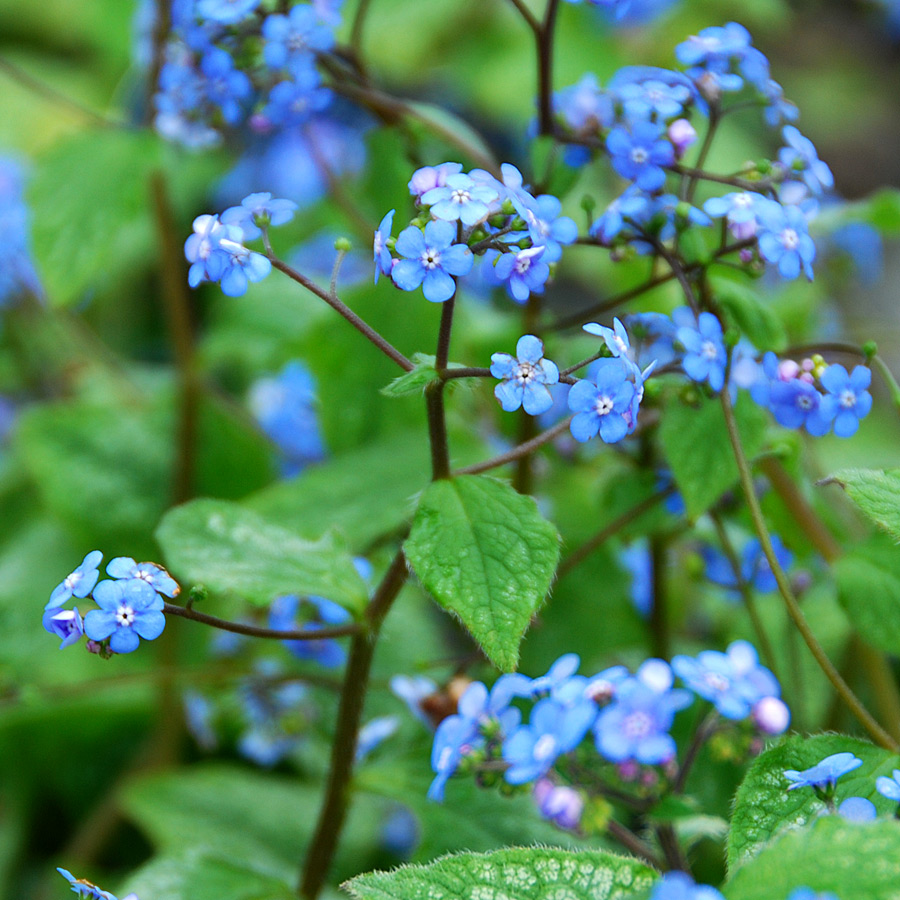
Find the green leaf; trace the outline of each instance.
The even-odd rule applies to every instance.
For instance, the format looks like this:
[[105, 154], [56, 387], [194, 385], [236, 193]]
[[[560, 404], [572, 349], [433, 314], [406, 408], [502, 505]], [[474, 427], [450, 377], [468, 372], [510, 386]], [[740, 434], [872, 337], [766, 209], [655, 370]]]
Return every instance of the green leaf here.
[[835, 562], [834, 569], [837, 581], [839, 599], [858, 633], [864, 636], [866, 641], [890, 654], [900, 654], [900, 549], [885, 535], [876, 535], [873, 539], [855, 547]]
[[442, 607], [458, 616], [492, 661], [502, 670], [514, 670], [518, 657], [518, 646], [531, 618], [547, 593], [559, 557], [559, 538], [555, 528], [541, 516], [533, 499], [519, 494], [508, 485], [486, 476], [463, 476], [431, 483], [421, 498], [410, 535], [403, 548], [419, 579]]
[[865, 221], [874, 226], [885, 235], [891, 236], [900, 233], [900, 191], [896, 188], [883, 188], [861, 203], [859, 207]]
[[196, 840], [190, 840], [187, 850], [170, 856], [161, 856], [154, 859], [131, 876], [119, 893], [123, 897], [128, 891], [155, 900], [297, 900], [293, 888], [283, 881], [259, 872], [250, 864], [236, 862], [217, 846], [198, 845]]
[[550, 848], [507, 848], [484, 854], [468, 853], [446, 856], [426, 866], [404, 866], [392, 872], [374, 872], [356, 877], [342, 886], [357, 900], [454, 900], [465, 897], [476, 897], [482, 900], [553, 900], [609, 900], [626, 896], [650, 886], [657, 873], [635, 859], [597, 851], [568, 851]]
[[413, 357], [415, 368], [394, 379], [380, 390], [383, 395], [391, 397], [403, 397], [411, 395], [421, 395], [427, 386], [439, 378], [435, 366], [436, 357], [420, 353], [416, 353]]
[[214, 592], [232, 593], [259, 605], [268, 605], [276, 596], [293, 593], [323, 596], [352, 610], [361, 610], [367, 601], [365, 585], [353, 566], [350, 555], [336, 549], [330, 536], [313, 543], [232, 502], [200, 499], [169, 510], [155, 533], [172, 573], [184, 583], [202, 583]]
[[804, 788], [787, 791], [788, 783], [783, 773], [789, 769], [802, 771], [815, 765], [827, 756], [848, 750], [863, 760], [863, 765], [844, 776], [838, 781], [837, 794], [838, 801], [849, 796], [867, 797], [884, 813], [896, 807], [875, 791], [875, 780], [878, 775], [890, 776], [893, 769], [900, 767], [900, 758], [865, 741], [843, 735], [829, 734], [806, 738], [795, 736], [766, 751], [754, 761], [736, 795], [731, 829], [727, 845], [727, 862], [732, 872], [752, 858], [782, 829], [795, 828], [812, 820], [823, 812], [824, 806], [811, 789]]
[[[714, 504], [722, 494], [736, 483], [739, 476], [719, 399], [704, 400], [698, 408], [675, 402], [665, 408], [660, 429], [660, 436], [665, 454], [680, 492], [684, 499], [689, 518], [695, 520]], [[745, 454], [752, 459], [763, 446], [766, 423], [766, 414], [747, 397], [741, 396], [735, 410], [738, 426]]]
[[428, 481], [430, 470], [429, 450], [421, 432], [396, 432], [391, 439], [369, 444], [308, 469], [295, 478], [281, 481], [247, 498], [244, 503], [256, 512], [305, 537], [314, 538], [333, 527], [345, 535], [352, 549], [360, 550], [379, 537], [400, 527], [413, 513], [415, 496]]
[[743, 280], [738, 280], [728, 275], [719, 274], [710, 277], [714, 295], [729, 318], [745, 337], [761, 350], [779, 351], [787, 347], [787, 335], [783, 324], [769, 302], [762, 298]]
[[471, 161], [479, 166], [493, 169], [497, 168], [492, 149], [483, 138], [468, 122], [442, 106], [418, 101], [406, 101], [405, 105], [432, 133], [449, 141], [456, 149], [465, 144]]
[[837, 484], [844, 488], [851, 499], [870, 520], [900, 541], [900, 469], [880, 470], [858, 469], [843, 469], [819, 482], [819, 485]]
[[818, 892], [832, 892], [836, 897], [872, 900], [896, 900], [900, 874], [900, 829], [896, 821], [882, 820], [863, 824], [848, 822], [838, 815], [823, 816], [811, 826], [787, 833], [764, 850], [756, 859], [739, 869], [724, 891], [727, 900], [772, 900], [773, 896], [786, 896], [795, 888], [803, 886]]

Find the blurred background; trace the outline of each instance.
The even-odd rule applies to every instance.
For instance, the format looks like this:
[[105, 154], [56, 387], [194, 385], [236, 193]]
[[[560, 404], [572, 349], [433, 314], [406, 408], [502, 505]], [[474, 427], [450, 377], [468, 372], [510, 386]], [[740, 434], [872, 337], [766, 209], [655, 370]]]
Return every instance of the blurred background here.
[[[255, 656], [246, 647], [217, 643], [194, 623], [170, 622], [163, 639], [126, 659], [101, 660], [76, 649], [61, 652], [39, 622], [49, 592], [90, 551], [158, 560], [153, 531], [168, 506], [197, 495], [244, 500], [312, 539], [336, 523], [353, 551], [381, 564], [380, 536], [399, 526], [427, 473], [422, 410], [377, 393], [393, 376], [390, 364], [285, 279], [270, 278], [241, 298], [225, 298], [215, 286], [187, 293], [182, 246], [195, 216], [220, 210], [259, 189], [297, 201], [302, 211], [275, 239], [280, 253], [324, 284], [332, 267], [334, 236], [347, 235], [355, 244], [338, 281], [343, 295], [408, 355], [431, 347], [439, 313], [432, 307], [411, 314], [388, 283], [371, 288], [370, 234], [386, 211], [406, 202], [406, 183], [414, 166], [408, 137], [346, 104], [318, 127], [316, 140], [229, 139], [213, 149], [184, 149], [146, 129], [152, 10], [129, 0], [0, 0], [0, 191], [15, 200], [0, 226], [8, 251], [2, 255], [0, 316], [0, 896], [64, 897], [58, 864], [113, 888], [156, 853], [158, 870], [139, 883], [162, 885], [165, 858], [203, 840], [288, 873], [309, 829], [327, 753], [336, 675], [277, 646]], [[674, 46], [701, 28], [736, 20], [747, 26], [800, 115], [798, 126], [833, 170], [838, 193], [883, 234], [820, 244], [816, 283], [789, 285], [771, 298], [793, 339], [874, 340], [893, 369], [900, 369], [900, 211], [892, 200], [871, 200], [883, 186], [900, 186], [900, 5], [893, 1], [635, 0], [633, 18], [614, 24], [586, 5], [562, 4], [557, 40], [556, 89], [594, 71], [602, 83], [626, 63], [674, 67]], [[445, 682], [473, 647], [410, 585], [380, 648], [370, 716], [403, 715], [393, 767], [374, 760], [335, 877], [461, 847], [483, 849], [503, 843], [570, 840], [540, 821], [524, 796], [500, 803], [464, 784], [451, 807], [423, 811], [431, 737], [387, 688], [391, 674], [417, 672]], [[529, 169], [526, 137], [535, 105], [532, 37], [505, 0], [372, 0], [361, 46], [368, 73], [386, 92], [444, 107], [483, 135], [496, 157]], [[620, 598], [603, 612], [607, 636], [584, 647], [575, 616], [549, 616], [524, 645], [523, 670], [534, 673], [566, 649], [580, 649], [588, 666], [646, 653], [646, 625], [627, 602], [629, 573], [605, 556], [591, 572], [557, 592], [584, 611], [579, 594], [599, 572]], [[822, 475], [842, 465], [898, 466], [897, 422], [882, 392], [875, 413], [851, 443], [827, 437], [817, 444]], [[503, 303], [475, 300], [462, 312], [453, 357], [478, 366], [521, 333]], [[548, 295], [548, 308], [562, 315], [628, 281], [613, 266], [573, 252]], [[775, 154], [780, 139], [750, 110], [728, 120], [709, 162], [713, 169]], [[486, 396], [468, 402], [450, 423], [460, 464], [503, 448], [512, 436], [488, 424], [494, 401]], [[565, 201], [575, 218], [585, 191], [608, 203], [618, 191], [611, 175], [586, 174]], [[560, 526], [576, 544], [581, 520], [592, 516], [578, 482], [559, 488], [570, 501]], [[421, 161], [436, 164], [459, 154], [424, 130], [411, 136]], [[272, 688], [297, 693], [275, 735], [254, 733], [260, 702], [271, 718], [288, 700]], [[729, 613], [709, 616], [708, 630], [730, 634]], [[346, 37], [356, 2], [347, 0], [338, 37]], [[200, 861], [195, 878], [211, 892], [217, 883]], [[247, 611], [226, 600], [215, 611], [238, 618]], [[735, 776], [725, 773], [720, 794], [725, 805]], [[283, 476], [298, 476], [297, 487], [285, 493]], [[649, 304], [666, 305], [672, 294], [662, 291]]]

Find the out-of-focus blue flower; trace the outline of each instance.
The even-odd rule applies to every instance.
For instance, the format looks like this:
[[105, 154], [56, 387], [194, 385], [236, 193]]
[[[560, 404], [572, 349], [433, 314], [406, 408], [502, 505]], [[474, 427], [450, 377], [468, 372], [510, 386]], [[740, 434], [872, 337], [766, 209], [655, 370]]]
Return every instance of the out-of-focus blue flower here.
[[886, 776], [879, 776], [876, 780], [876, 790], [883, 796], [890, 800], [900, 802], [900, 769], [894, 769], [890, 778]]
[[729, 645], [725, 653], [714, 651], [703, 651], [695, 658], [679, 655], [672, 659], [672, 668], [690, 689], [705, 699], [713, 703], [717, 711], [726, 718], [740, 720], [749, 716], [755, 704], [764, 697], [780, 696], [780, 688], [773, 674], [759, 663], [755, 649], [747, 641], [736, 641]]
[[329, 50], [334, 44], [334, 35], [331, 29], [321, 24], [314, 8], [308, 4], [302, 3], [294, 6], [288, 15], [275, 14], [267, 16], [262, 27], [263, 43], [263, 55], [266, 62], [271, 68], [294, 67], [305, 64], [315, 52]]
[[641, 189], [648, 192], [655, 192], [662, 188], [665, 182], [666, 174], [663, 167], [674, 163], [674, 148], [665, 135], [664, 127], [657, 123], [646, 121], [632, 122], [630, 129], [619, 125], [612, 130], [607, 138], [606, 144], [614, 170], [623, 177], [634, 182]]
[[688, 873], [677, 871], [671, 871], [663, 874], [659, 880], [655, 883], [653, 891], [650, 896], [650, 900], [724, 900], [723, 895], [716, 889], [707, 885], [697, 885]]
[[836, 783], [839, 778], [862, 765], [862, 760], [850, 752], [841, 752], [828, 756], [814, 766], [802, 771], [794, 770], [784, 770], [784, 777], [791, 783], [786, 790], [792, 790], [803, 787], [812, 787], [818, 791], [827, 792], [833, 792]]
[[278, 664], [271, 660], [266, 660], [257, 664], [255, 673], [243, 680], [239, 686], [238, 695], [245, 718], [249, 724], [238, 740], [237, 749], [240, 754], [261, 766], [270, 767], [275, 765], [296, 748], [302, 738], [300, 730], [305, 718], [302, 709], [307, 693], [306, 686], [298, 681], [285, 681], [280, 679], [281, 670]]
[[[327, 228], [309, 237], [287, 254], [287, 260], [292, 267], [315, 280], [329, 281], [333, 273], [338, 252], [335, 248], [335, 241], [346, 236], [335, 230]], [[365, 253], [355, 247], [349, 251], [344, 252], [336, 283], [338, 290], [360, 285], [369, 280], [371, 269], [370, 262]]]
[[200, 69], [205, 79], [206, 99], [220, 110], [223, 120], [230, 125], [237, 125], [244, 115], [244, 104], [252, 96], [253, 88], [250, 79], [244, 72], [234, 67], [234, 60], [226, 50], [213, 46], [205, 52], [200, 63]]
[[677, 327], [677, 340], [686, 348], [682, 363], [685, 373], [693, 380], [699, 382], [707, 381], [714, 392], [719, 392], [723, 388], [727, 358], [724, 345], [722, 327], [715, 315], [705, 311], [700, 313], [696, 324]]
[[414, 172], [408, 186], [411, 195], [415, 197], [417, 203], [421, 203], [424, 194], [435, 188], [444, 187], [447, 183], [448, 177], [462, 172], [462, 164], [455, 162], [447, 162], [435, 167], [428, 166], [420, 168]]
[[775, 735], [783, 733], [787, 728], [790, 722], [790, 711], [784, 702], [778, 698], [769, 696], [763, 698], [756, 703], [752, 711], [753, 720], [761, 732], [767, 735]]
[[702, 86], [707, 93], [739, 91], [743, 86], [744, 77], [759, 88], [765, 87], [769, 79], [768, 63], [763, 55], [752, 46], [749, 32], [742, 25], [732, 22], [722, 27], [707, 27], [676, 47], [676, 57], [683, 64], [689, 67], [687, 74]]
[[260, 0], [196, 0], [196, 15], [219, 23], [229, 25], [238, 23], [248, 16], [259, 6]]
[[782, 133], [787, 145], [779, 150], [779, 161], [792, 173], [798, 173], [811, 192], [817, 196], [835, 185], [833, 176], [828, 165], [819, 159], [816, 149], [812, 142], [801, 134], [797, 128], [791, 125], [786, 125]]
[[756, 211], [760, 202], [765, 202], [766, 198], [762, 195], [751, 191], [729, 193], [720, 197], [713, 197], [705, 202], [703, 208], [706, 213], [714, 218], [725, 217], [731, 233], [738, 240], [748, 239], [756, 235], [758, 227]]
[[358, 735], [355, 760], [358, 763], [371, 753], [375, 748], [396, 733], [400, 723], [398, 717], [389, 715], [374, 718], [361, 727]]
[[763, 96], [767, 102], [763, 112], [764, 120], [769, 127], [775, 128], [782, 124], [795, 121], [799, 116], [799, 111], [796, 105], [785, 98], [782, 86], [770, 78], [760, 89]]
[[855, 822], [864, 822], [871, 821], [877, 818], [877, 812], [875, 806], [870, 800], [860, 797], [849, 797], [842, 801], [838, 808], [838, 814], [848, 821]]
[[599, 754], [613, 762], [635, 761], [653, 765], [668, 762], [676, 753], [675, 741], [669, 733], [676, 712], [691, 704], [693, 698], [690, 693], [682, 689], [660, 691], [637, 678], [627, 678], [617, 686], [613, 701], [599, 712], [594, 728], [595, 741]]
[[652, 560], [646, 540], [639, 540], [621, 549], [618, 554], [618, 559], [631, 577], [630, 597], [635, 608], [642, 616], [647, 617], [652, 610], [653, 602]]
[[182, 700], [185, 716], [186, 727], [200, 748], [208, 752], [214, 750], [218, 744], [218, 738], [213, 727], [214, 708], [212, 703], [202, 694], [194, 690], [187, 690], [183, 693]]
[[30, 293], [36, 296], [41, 296], [41, 288], [31, 257], [29, 242], [30, 222], [24, 195], [25, 171], [21, 164], [9, 157], [0, 157], [0, 240], [4, 248], [4, 257], [0, 272], [0, 310], [22, 293]]
[[188, 282], [191, 287], [196, 287], [204, 281], [219, 281], [228, 263], [228, 255], [221, 250], [221, 239], [229, 238], [233, 241], [242, 239], [242, 230], [236, 226], [226, 226], [214, 215], [205, 214], [193, 219], [193, 234], [186, 239], [184, 249], [186, 260], [191, 263], [188, 275]]
[[[577, 83], [555, 92], [553, 98], [554, 113], [562, 120], [563, 125], [577, 137], [590, 137], [598, 135], [614, 124], [615, 118], [614, 100], [610, 93], [601, 89], [594, 74], [588, 73]], [[567, 145], [564, 158], [569, 166], [580, 166], [585, 164], [591, 156], [588, 148], [575, 145]]]
[[109, 637], [109, 647], [116, 654], [126, 654], [136, 650], [140, 642], [139, 638], [152, 641], [161, 634], [165, 627], [165, 617], [162, 611], [163, 601], [160, 595], [144, 580], [134, 578], [125, 580], [103, 580], [93, 589], [93, 598], [101, 609], [88, 611], [84, 619], [84, 631], [88, 638], [94, 641], [102, 641]]
[[[92, 898], [92, 900], [118, 900], [115, 896], [109, 892], [101, 889], [85, 879], [77, 879], [67, 870], [57, 866], [57, 871], [68, 881], [72, 890], [78, 897]], [[137, 900], [136, 896], [131, 894], [123, 900]]]
[[456, 229], [452, 222], [437, 220], [428, 223], [423, 231], [414, 225], [404, 229], [397, 238], [395, 250], [403, 257], [392, 266], [391, 277], [395, 284], [404, 291], [412, 291], [421, 286], [427, 300], [437, 303], [444, 302], [452, 297], [455, 291], [455, 283], [452, 276], [464, 276], [472, 269], [473, 256], [467, 245], [455, 243]]
[[45, 610], [58, 609], [72, 597], [85, 598], [91, 593], [99, 577], [99, 567], [104, 554], [96, 550], [87, 553], [81, 564], [71, 573], [52, 591], [49, 601], [45, 606]]
[[584, 807], [584, 799], [581, 793], [572, 787], [561, 785], [556, 785], [547, 778], [540, 778], [535, 782], [533, 794], [537, 807], [541, 815], [566, 830], [576, 830], [579, 825]]
[[404, 702], [413, 716], [430, 729], [434, 727], [431, 719], [423, 709], [423, 702], [425, 698], [434, 694], [438, 691], [438, 684], [431, 679], [424, 676], [417, 676], [395, 675], [390, 679], [390, 688], [393, 694]]
[[[296, 595], [283, 595], [273, 602], [269, 612], [269, 627], [278, 630], [300, 630], [315, 631], [325, 627], [346, 624], [352, 617], [344, 608], [333, 602], [324, 598], [312, 596], [302, 598]], [[330, 669], [342, 665], [346, 657], [345, 650], [334, 637], [320, 640], [288, 640], [281, 642], [298, 658], [312, 660]]]
[[44, 612], [42, 622], [43, 626], [49, 633], [54, 634], [61, 638], [60, 649], [64, 649], [79, 641], [84, 632], [83, 620], [78, 611], [77, 607], [71, 610], [58, 610], [54, 608], [48, 609]]
[[526, 223], [533, 245], [545, 247], [544, 259], [548, 264], [558, 261], [562, 254], [562, 245], [572, 244], [578, 236], [578, 228], [574, 220], [569, 217], [561, 215], [561, 202], [556, 196], [544, 194], [535, 198], [530, 196], [526, 199], [516, 198], [514, 204], [517, 211]]
[[383, 819], [380, 830], [380, 843], [388, 851], [401, 858], [406, 859], [412, 854], [420, 842], [421, 838], [421, 828], [418, 818], [405, 806], [399, 805]]
[[[760, 593], [767, 593], [776, 590], [777, 584], [774, 575], [758, 539], [752, 537], [743, 548], [741, 556], [741, 577], [743, 581], [754, 586]], [[706, 577], [715, 583], [738, 591], [738, 585], [731, 564], [724, 554], [712, 548], [703, 548], [703, 557], [706, 564]], [[772, 539], [773, 550], [781, 568], [785, 570], [789, 569], [793, 561], [793, 556], [778, 536], [773, 534]]]
[[599, 434], [604, 443], [614, 443], [624, 438], [628, 431], [628, 423], [625, 418], [625, 413], [630, 411], [636, 388], [628, 379], [629, 371], [625, 362], [619, 359], [600, 359], [593, 383], [586, 379], [578, 381], [571, 389], [568, 396], [569, 407], [575, 414], [570, 426], [571, 433], [578, 442], [585, 442]]
[[251, 387], [248, 400], [251, 411], [265, 434], [274, 442], [284, 457], [284, 470], [286, 475], [294, 475], [310, 464], [321, 461], [325, 455], [316, 409], [317, 402], [315, 381], [302, 362], [294, 360], [287, 363], [277, 376], [259, 379]]
[[375, 273], [374, 280], [377, 285], [380, 274], [390, 275], [393, 263], [393, 258], [387, 246], [387, 241], [391, 236], [392, 224], [395, 210], [390, 210], [383, 218], [374, 234], [373, 249], [373, 254], [375, 265]]
[[686, 85], [669, 85], [660, 81], [648, 80], [640, 83], [634, 82], [622, 86], [618, 92], [623, 105], [626, 118], [632, 122], [652, 118], [657, 121], [666, 122], [680, 116], [692, 97], [692, 92]]
[[883, 269], [883, 242], [877, 229], [867, 223], [861, 222], [850, 222], [836, 229], [830, 236], [833, 247], [844, 253], [851, 259], [860, 280], [864, 285], [872, 285], [880, 279]]
[[529, 415], [538, 415], [546, 411], [552, 405], [553, 399], [548, 387], [558, 383], [559, 371], [555, 363], [543, 357], [543, 343], [534, 335], [523, 335], [516, 345], [516, 358], [504, 353], [492, 354], [491, 373], [495, 378], [504, 379], [495, 388], [494, 393], [504, 411], [513, 411], [522, 406]]
[[156, 591], [170, 598], [176, 597], [180, 592], [180, 586], [162, 566], [151, 562], [145, 562], [137, 563], [134, 559], [126, 557], [118, 557], [111, 560], [106, 569], [107, 574], [116, 579], [139, 579], [147, 583]]
[[271, 271], [272, 265], [268, 258], [257, 252], [249, 250], [241, 243], [223, 238], [219, 243], [219, 247], [227, 256], [225, 265], [220, 282], [222, 292], [228, 296], [236, 297], [245, 294], [249, 283], [256, 283], [266, 278]]
[[297, 204], [290, 200], [282, 199], [273, 199], [271, 192], [261, 192], [249, 195], [241, 201], [241, 205], [228, 208], [219, 217], [222, 224], [238, 226], [243, 231], [243, 240], [252, 240], [262, 235], [262, 229], [270, 226], [275, 227], [285, 224], [293, 219]]
[[614, 240], [624, 233], [632, 234], [634, 223], [644, 221], [650, 204], [650, 197], [634, 185], [631, 185], [617, 198], [610, 203], [601, 215], [591, 224], [590, 235], [606, 246], [611, 246]]
[[868, 415], [872, 406], [872, 398], [867, 389], [871, 382], [871, 370], [864, 366], [856, 366], [851, 375], [841, 364], [830, 364], [820, 376], [820, 382], [828, 392], [821, 402], [834, 410], [833, 432], [839, 437], [851, 437], [858, 429], [860, 420]]
[[810, 281], [813, 277], [812, 263], [816, 255], [815, 244], [809, 235], [807, 221], [802, 209], [795, 205], [785, 206], [772, 199], [757, 203], [756, 214], [759, 225], [758, 240], [760, 254], [766, 262], [776, 265], [781, 276], [787, 279], [797, 278], [802, 270]]
[[806, 887], [800, 887], [795, 889], [788, 895], [787, 900], [840, 900], [837, 896], [831, 892], [817, 892], [810, 888]]
[[559, 756], [572, 750], [580, 743], [596, 718], [596, 708], [591, 702], [586, 701], [573, 705], [564, 705], [549, 697], [538, 701], [533, 708], [529, 723], [520, 727], [510, 735], [503, 745], [503, 759], [510, 765], [503, 775], [510, 784], [521, 784], [534, 780], [547, 772]]

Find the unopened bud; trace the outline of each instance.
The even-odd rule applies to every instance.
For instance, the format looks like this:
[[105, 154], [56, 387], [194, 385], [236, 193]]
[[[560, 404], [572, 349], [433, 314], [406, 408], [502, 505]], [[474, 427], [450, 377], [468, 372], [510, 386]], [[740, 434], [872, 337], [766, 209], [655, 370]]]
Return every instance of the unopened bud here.
[[339, 252], [349, 252], [352, 248], [352, 243], [348, 238], [341, 236], [334, 241], [334, 249]]
[[783, 733], [789, 725], [791, 716], [788, 707], [777, 697], [765, 697], [756, 703], [752, 711], [753, 719], [759, 729], [766, 734], [774, 735]]

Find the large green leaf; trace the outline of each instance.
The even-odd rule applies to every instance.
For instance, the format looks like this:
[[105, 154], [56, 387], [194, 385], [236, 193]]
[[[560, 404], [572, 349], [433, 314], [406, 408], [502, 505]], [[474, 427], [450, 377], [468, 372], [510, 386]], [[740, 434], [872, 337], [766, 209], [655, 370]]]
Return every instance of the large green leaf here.
[[157, 857], [132, 875], [118, 894], [125, 897], [126, 892], [135, 892], [139, 897], [157, 900], [296, 900], [296, 893], [286, 882], [261, 872], [250, 864], [236, 861], [223, 849], [215, 845], [203, 845], [191, 840], [181, 852]]
[[518, 658], [518, 646], [531, 618], [548, 591], [559, 555], [559, 538], [555, 528], [541, 516], [533, 499], [519, 494], [508, 485], [486, 476], [463, 476], [431, 483], [421, 498], [410, 536], [403, 548], [419, 579], [442, 607], [457, 615], [496, 665], [503, 670], [514, 669]]
[[[675, 403], [668, 405], [664, 410], [660, 433], [664, 453], [685, 503], [688, 516], [694, 521], [719, 499], [723, 493], [737, 482], [739, 476], [719, 399], [710, 399], [696, 407]], [[751, 458], [762, 448], [766, 424], [766, 414], [746, 397], [741, 397], [735, 409], [739, 431], [745, 454]]]
[[372, 872], [353, 879], [343, 886], [356, 900], [454, 900], [465, 897], [487, 900], [564, 900], [610, 900], [628, 896], [649, 886], [657, 873], [635, 859], [597, 851], [569, 851], [551, 848], [536, 847], [506, 849], [484, 854], [468, 853], [445, 857], [425, 866], [404, 866], [392, 872]]
[[900, 469], [884, 470], [842, 469], [819, 484], [837, 484], [844, 488], [851, 499], [869, 519], [896, 539], [900, 539]]
[[896, 900], [900, 883], [900, 825], [895, 821], [884, 819], [863, 824], [845, 821], [840, 815], [824, 816], [811, 826], [789, 832], [761, 852], [757, 858], [740, 868], [725, 889], [726, 900], [770, 900], [788, 895], [794, 888], [807, 887], [817, 892], [831, 892], [837, 897], [851, 900]]
[[878, 775], [890, 775], [893, 769], [900, 767], [900, 758], [867, 742], [843, 735], [830, 734], [805, 738], [796, 735], [760, 755], [753, 763], [736, 795], [727, 849], [728, 868], [733, 871], [757, 855], [766, 844], [783, 829], [796, 828], [819, 816], [825, 808], [811, 789], [804, 788], [788, 791], [784, 771], [790, 769], [802, 771], [815, 765], [833, 753], [850, 751], [863, 760], [863, 765], [841, 778], [837, 790], [838, 800], [850, 796], [861, 796], [872, 800], [883, 813], [895, 807], [875, 791], [875, 780]]
[[429, 472], [429, 451], [421, 433], [399, 432], [391, 440], [373, 443], [308, 469], [295, 478], [279, 482], [246, 499], [246, 504], [255, 511], [306, 537], [315, 537], [335, 527], [344, 534], [353, 549], [362, 550], [373, 540], [396, 529], [413, 514], [415, 494], [427, 483]]
[[267, 605], [277, 596], [291, 593], [323, 596], [352, 610], [360, 610], [367, 600], [366, 589], [348, 554], [337, 549], [329, 536], [313, 543], [232, 502], [199, 499], [169, 510], [155, 534], [173, 574], [185, 583], [201, 583], [214, 592], [232, 593], [260, 605]]
[[728, 319], [734, 323], [745, 337], [761, 350], [783, 350], [787, 342], [785, 328], [771, 304], [761, 297], [748, 285], [744, 276], [719, 273], [711, 277], [712, 288], [716, 298], [724, 310]]
[[887, 535], [876, 535], [870, 540], [854, 548], [835, 562], [834, 569], [837, 580], [839, 599], [858, 633], [864, 636], [866, 641], [882, 650], [895, 655], [900, 653], [900, 550]]

